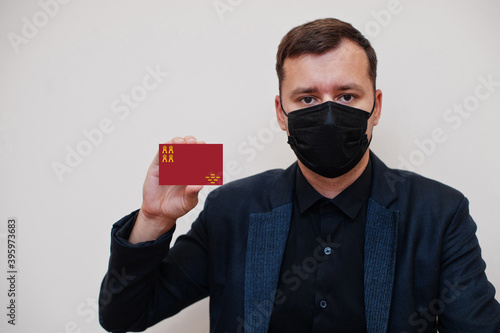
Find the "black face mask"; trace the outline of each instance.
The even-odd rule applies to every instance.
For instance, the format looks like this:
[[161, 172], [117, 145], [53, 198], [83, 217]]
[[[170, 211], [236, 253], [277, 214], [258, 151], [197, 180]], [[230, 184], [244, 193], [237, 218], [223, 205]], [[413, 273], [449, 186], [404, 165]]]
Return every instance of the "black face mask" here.
[[319, 175], [329, 178], [339, 177], [354, 168], [363, 157], [370, 143], [366, 134], [368, 120], [374, 111], [375, 101], [370, 112], [330, 101], [321, 104], [297, 110], [287, 114], [281, 105], [282, 110], [288, 118], [288, 127], [289, 131], [288, 142], [299, 160], [308, 168]]

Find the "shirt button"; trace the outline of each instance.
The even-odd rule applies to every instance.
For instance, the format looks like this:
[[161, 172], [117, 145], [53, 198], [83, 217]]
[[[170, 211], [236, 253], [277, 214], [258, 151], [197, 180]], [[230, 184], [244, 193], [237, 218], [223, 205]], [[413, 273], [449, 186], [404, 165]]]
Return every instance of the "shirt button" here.
[[324, 309], [325, 308], [327, 307], [327, 302], [325, 300], [321, 300], [320, 303], [320, 307]]
[[324, 250], [325, 255], [330, 255], [332, 253], [332, 249], [329, 247], [325, 247]]

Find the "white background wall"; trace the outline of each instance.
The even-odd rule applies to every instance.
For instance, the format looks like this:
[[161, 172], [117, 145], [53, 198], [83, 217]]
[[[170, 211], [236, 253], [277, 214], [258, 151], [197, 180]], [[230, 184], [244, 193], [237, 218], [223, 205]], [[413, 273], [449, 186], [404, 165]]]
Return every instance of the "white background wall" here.
[[[415, 1], [407, 0], [347, 1], [223, 0], [71, 1], [54, 7], [54, 0], [1, 0], [0, 9], [0, 270], [1, 332], [101, 332], [97, 319], [96, 302], [100, 283], [107, 266], [111, 223], [140, 206], [143, 177], [159, 143], [172, 137], [192, 134], [210, 143], [224, 143], [224, 164], [235, 163], [239, 166], [225, 175], [225, 182], [269, 169], [286, 167], [295, 159], [284, 134], [274, 130], [274, 97], [277, 93], [275, 54], [280, 38], [293, 27], [317, 18], [336, 17], [352, 23], [371, 40], [379, 56], [378, 86], [384, 93], [382, 117], [371, 146], [373, 151], [391, 167], [401, 167], [401, 160], [408, 160], [406, 167], [460, 189], [470, 200], [471, 213], [478, 225], [478, 234], [490, 281], [500, 288], [500, 204], [500, 153], [500, 76], [499, 1]], [[8, 217], [18, 218], [18, 314], [16, 327], [6, 324], [6, 228]], [[206, 299], [147, 332], [208, 332], [208, 303]], [[83, 132], [97, 128], [102, 121], [110, 123], [109, 133], [59, 178], [53, 168], [54, 162], [66, 164], [67, 149], [87, 148]], [[148, 68], [169, 74], [126, 115], [121, 94], [139, 93]], [[439, 127], [447, 138], [424, 153], [417, 143], [427, 141]], [[497, 82], [490, 91], [483, 86], [475, 96], [480, 77]], [[179, 232], [187, 231], [194, 213], [179, 222]], [[451, 112], [455, 104], [465, 104], [467, 117]], [[38, 24], [34, 31], [27, 22]], [[227, 6], [218, 11], [214, 5]]]

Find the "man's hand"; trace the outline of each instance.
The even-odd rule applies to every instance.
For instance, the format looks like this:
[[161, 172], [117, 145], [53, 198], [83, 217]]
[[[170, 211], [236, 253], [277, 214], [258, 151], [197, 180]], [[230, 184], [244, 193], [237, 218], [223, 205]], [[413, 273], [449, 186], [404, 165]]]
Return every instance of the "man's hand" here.
[[[146, 178], [143, 187], [143, 202], [136, 221], [130, 236], [129, 241], [135, 244], [141, 242], [155, 240], [174, 226], [177, 219], [187, 213], [197, 205], [198, 201], [198, 193], [202, 189], [203, 185], [159, 185], [159, 153], [157, 153], [148, 170]], [[165, 143], [182, 144], [204, 144], [205, 142], [196, 140], [193, 136], [187, 136], [183, 138], [177, 137]]]

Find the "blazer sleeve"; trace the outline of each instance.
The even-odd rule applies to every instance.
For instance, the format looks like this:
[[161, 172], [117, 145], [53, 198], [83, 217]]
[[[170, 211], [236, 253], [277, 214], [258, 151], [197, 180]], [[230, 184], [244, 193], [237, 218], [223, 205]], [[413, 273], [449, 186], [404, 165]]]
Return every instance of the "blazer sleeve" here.
[[207, 267], [208, 257], [207, 235], [203, 219], [203, 211], [193, 224], [191, 230], [185, 235], [179, 237], [174, 247], [170, 250], [170, 245], [175, 227], [155, 241], [132, 244], [127, 241], [137, 216], [137, 210], [114, 224], [111, 233], [111, 246], [108, 270], [102, 282], [99, 298], [99, 320], [102, 327], [108, 331], [116, 333], [134, 331], [142, 331], [164, 319], [177, 313], [184, 308], [208, 295]]
[[495, 289], [492, 284], [488, 282], [485, 272], [486, 265], [481, 256], [481, 252], [476, 235], [476, 225], [469, 214], [468, 200], [464, 197], [460, 203], [453, 218], [447, 226], [442, 244], [441, 268], [439, 297], [429, 304], [438, 315], [438, 328], [440, 333], [455, 333], [459, 332], [482, 333], [500, 333], [500, 305], [495, 299]]

